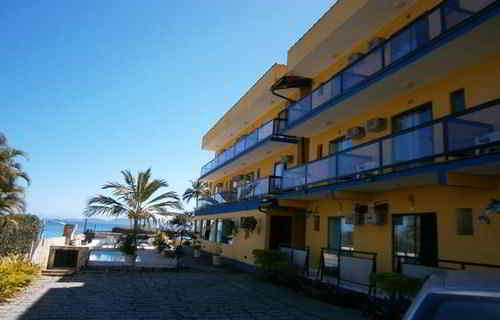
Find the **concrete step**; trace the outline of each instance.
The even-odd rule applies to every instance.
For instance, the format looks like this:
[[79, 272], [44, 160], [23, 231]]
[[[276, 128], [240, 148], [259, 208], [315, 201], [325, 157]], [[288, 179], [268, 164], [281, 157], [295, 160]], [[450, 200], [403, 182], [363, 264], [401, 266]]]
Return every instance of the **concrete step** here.
[[57, 268], [53, 269], [45, 269], [41, 271], [41, 274], [45, 276], [67, 276], [72, 275], [75, 273], [75, 269], [71, 268]]

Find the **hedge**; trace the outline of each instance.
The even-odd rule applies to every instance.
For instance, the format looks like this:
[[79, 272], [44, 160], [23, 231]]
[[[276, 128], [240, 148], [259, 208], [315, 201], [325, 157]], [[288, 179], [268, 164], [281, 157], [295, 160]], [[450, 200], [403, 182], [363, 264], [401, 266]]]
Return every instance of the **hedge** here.
[[29, 254], [33, 240], [36, 240], [39, 235], [41, 228], [41, 221], [37, 216], [28, 214], [15, 214], [17, 215], [12, 215], [0, 217], [0, 257], [12, 254]]

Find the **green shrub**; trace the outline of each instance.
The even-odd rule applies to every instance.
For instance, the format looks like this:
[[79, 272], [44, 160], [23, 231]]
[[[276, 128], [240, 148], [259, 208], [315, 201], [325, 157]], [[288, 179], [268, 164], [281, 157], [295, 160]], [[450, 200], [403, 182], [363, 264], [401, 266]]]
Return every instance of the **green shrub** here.
[[255, 258], [255, 264], [265, 270], [272, 270], [277, 268], [282, 262], [286, 261], [287, 257], [285, 253], [275, 250], [258, 249], [254, 249], [252, 252]]
[[11, 255], [0, 258], [0, 301], [3, 301], [8, 298], [11, 297], [22, 288], [30, 284], [39, 274], [40, 269], [37, 265], [33, 265], [30, 261], [26, 259], [21, 255]]
[[121, 238], [119, 242], [119, 250], [123, 252], [124, 254], [129, 255], [135, 255], [137, 250], [136, 243], [136, 239], [135, 234], [131, 233], [129, 233]]
[[[12, 254], [25, 254], [29, 253], [32, 245], [32, 241], [38, 238], [41, 228], [41, 223], [39, 218], [35, 215], [23, 214], [18, 214], [14, 215], [10, 215], [6, 217], [0, 217], [0, 257]], [[9, 222], [5, 221], [8, 217]]]
[[402, 295], [406, 295], [413, 296], [419, 291], [423, 283], [422, 280], [404, 275], [399, 273], [389, 272], [383, 273], [377, 273], [372, 276], [372, 282], [380, 289], [390, 296]]

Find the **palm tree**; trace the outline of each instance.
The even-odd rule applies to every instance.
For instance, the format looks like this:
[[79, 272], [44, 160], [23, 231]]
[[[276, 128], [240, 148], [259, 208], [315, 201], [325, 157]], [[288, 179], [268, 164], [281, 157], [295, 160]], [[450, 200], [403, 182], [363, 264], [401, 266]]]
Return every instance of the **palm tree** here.
[[172, 209], [183, 210], [179, 197], [176, 192], [172, 191], [165, 192], [155, 196], [156, 192], [162, 188], [166, 188], [170, 185], [164, 180], [158, 179], [151, 180], [151, 169], [137, 173], [137, 178], [134, 178], [129, 170], [122, 170], [121, 172], [125, 180], [125, 184], [114, 182], [103, 185], [102, 189], [107, 190], [111, 190], [111, 196], [101, 195], [95, 196], [88, 200], [87, 206], [84, 213], [86, 216], [101, 215], [105, 215], [114, 217], [123, 216], [127, 216], [133, 224], [134, 231], [136, 233], [140, 222], [151, 224], [151, 222], [157, 224], [157, 216], [174, 216], [178, 213], [169, 210]]
[[[25, 208], [24, 193], [24, 187], [17, 183], [18, 179], [23, 179], [29, 186], [30, 180], [28, 175], [24, 172], [20, 163], [15, 160], [19, 157], [27, 158], [26, 152], [10, 147], [5, 136], [0, 133], [0, 216], [24, 212]], [[3, 222], [7, 222], [6, 218]]]
[[201, 197], [205, 197], [208, 196], [209, 192], [208, 183], [198, 179], [196, 180], [191, 180], [191, 187], [187, 189], [184, 193], [182, 197], [183, 201], [185, 201], [188, 203], [193, 199], [197, 200], [196, 201], [196, 207], [198, 207], [198, 201]]

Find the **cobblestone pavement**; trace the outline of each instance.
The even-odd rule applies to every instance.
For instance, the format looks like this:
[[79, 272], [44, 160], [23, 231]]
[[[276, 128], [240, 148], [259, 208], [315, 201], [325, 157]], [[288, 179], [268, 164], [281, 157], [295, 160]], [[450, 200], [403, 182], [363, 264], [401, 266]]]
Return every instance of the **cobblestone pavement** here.
[[247, 275], [239, 273], [209, 272], [205, 270], [189, 270], [176, 272], [85, 272], [69, 277], [42, 277], [22, 294], [7, 304], [0, 304], [0, 320], [24, 319], [50, 320], [61, 319], [89, 320], [98, 319], [126, 320], [131, 319], [318, 319], [362, 319], [357, 312], [333, 307], [296, 295], [286, 289], [254, 281]]

